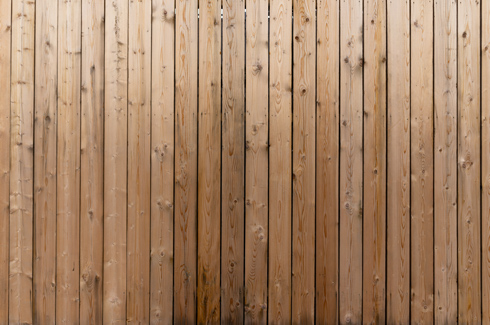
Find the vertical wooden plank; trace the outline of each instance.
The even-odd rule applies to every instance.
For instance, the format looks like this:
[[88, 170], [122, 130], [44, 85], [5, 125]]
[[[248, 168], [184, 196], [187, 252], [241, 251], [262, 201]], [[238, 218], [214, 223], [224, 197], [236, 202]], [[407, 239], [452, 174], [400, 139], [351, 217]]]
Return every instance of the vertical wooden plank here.
[[457, 322], [457, 213], [457, 80], [457, 5], [455, 0], [435, 1], [434, 48], [434, 186], [434, 216], [435, 220], [434, 237], [434, 285], [435, 299], [434, 303], [436, 323], [452, 324]]
[[8, 323], [8, 311], [9, 307], [8, 303], [9, 267], [9, 222], [10, 178], [10, 122], [11, 70], [11, 1], [0, 1], [0, 89], [3, 89], [0, 93], [0, 323]]
[[109, 324], [126, 324], [126, 245], [127, 219], [127, 113], [128, 106], [127, 87], [128, 68], [127, 64], [128, 46], [128, 2], [124, 0], [114, 0], [106, 3], [105, 32], [105, 72], [104, 87], [105, 91], [104, 130], [104, 232], [103, 236], [104, 244], [103, 295], [103, 322]]
[[70, 1], [59, 1], [58, 63], [58, 103], [57, 190], [57, 264], [56, 323], [74, 323], [79, 322], [79, 226], [80, 204], [80, 98], [81, 40], [81, 0], [76, 0]]
[[386, 274], [386, 170], [387, 163], [386, 112], [386, 18], [386, 0], [371, 1], [365, 0], [364, 5], [364, 193], [364, 216], [363, 247], [364, 251], [363, 264], [363, 323], [368, 324], [384, 324], [386, 320], [385, 292]]
[[244, 76], [245, 58], [245, 0], [224, 0], [223, 5], [223, 36], [222, 111], [222, 199], [221, 206], [222, 210], [221, 277], [221, 318], [223, 323], [230, 324], [243, 324], [244, 320], [243, 310], [244, 270], [244, 213], [245, 149], [245, 115], [244, 90], [245, 82]]
[[10, 261], [9, 284], [9, 323], [32, 323], [32, 288], [33, 206], [33, 139], [34, 95], [34, 42], [35, 2], [24, 0], [12, 2], [12, 18], [11, 97], [11, 111], [10, 164], [11, 168], [10, 175]]
[[245, 236], [245, 323], [265, 323], [267, 319], [267, 253], [268, 231], [268, 104], [268, 44], [268, 0], [247, 0], [246, 37], [246, 139], [246, 178], [245, 182], [246, 198], [246, 206], [245, 217], [246, 223]]
[[103, 306], [102, 293], [103, 251], [103, 210], [104, 190], [103, 186], [104, 120], [104, 2], [95, 0], [82, 0], [82, 58], [81, 129], [81, 143], [80, 234], [80, 323], [87, 324], [102, 324], [102, 310]]
[[198, 56], [198, 32], [197, 1], [189, 0], [176, 0], [176, 29], [175, 108], [176, 119], [175, 128], [175, 245], [174, 284], [175, 289], [174, 304], [174, 321], [178, 323], [191, 324], [196, 323], [197, 243], [197, 123], [198, 113], [197, 98], [198, 82], [197, 78]]
[[341, 47], [340, 85], [341, 90], [340, 99], [341, 103], [340, 110], [341, 125], [340, 131], [340, 268], [339, 288], [340, 294], [340, 323], [345, 324], [362, 322], [362, 223], [363, 217], [362, 186], [363, 157], [362, 159], [363, 139], [362, 129], [363, 125], [363, 39], [362, 12], [363, 2], [356, 0], [341, 1], [341, 33], [340, 37]]
[[269, 137], [269, 162], [274, 168], [269, 169], [269, 281], [268, 321], [272, 324], [291, 323], [291, 207], [292, 181], [291, 176], [292, 158], [291, 154], [292, 142], [292, 0], [278, 0], [270, 3], [270, 47], [269, 116], [270, 122]]
[[411, 9], [411, 161], [411, 298], [411, 322], [418, 323], [431, 323], [434, 319], [434, 287], [433, 222], [433, 112], [433, 0], [412, 0]]
[[310, 323], [314, 322], [315, 284], [315, 158], [315, 81], [316, 34], [315, 13], [315, 0], [293, 0], [293, 14], [295, 18], [293, 24], [293, 71], [295, 88], [293, 90], [293, 241], [292, 318], [293, 322]]
[[34, 223], [33, 308], [33, 322], [37, 324], [55, 323], [56, 269], [56, 162], [57, 138], [57, 60], [58, 50], [57, 45], [58, 5], [56, 0], [38, 0], [36, 4], [36, 32], [35, 93], [35, 112], [34, 129], [35, 135], [34, 160]]
[[149, 304], [150, 260], [149, 256], [150, 250], [150, 160], [151, 94], [151, 0], [130, 0], [129, 5], [128, 97], [128, 211], [127, 254], [127, 323], [149, 323]]
[[171, 324], [173, 317], [173, 214], [174, 150], [174, 42], [175, 4], [174, 0], [152, 0], [152, 96], [151, 173], [151, 241], [150, 297], [150, 324]]
[[480, 1], [460, 0], [458, 7], [458, 146], [458, 296], [458, 321], [464, 323], [481, 323], [481, 279], [480, 258], [481, 254], [480, 243], [480, 114]]
[[389, 1], [387, 5], [388, 31], [387, 39], [388, 43], [388, 130], [387, 153], [388, 157], [387, 192], [387, 277], [387, 324], [403, 324], [409, 322], [410, 302], [410, 149], [410, 4], [408, 0], [402, 1]]
[[482, 60], [481, 64], [482, 100], [482, 105], [481, 109], [482, 115], [482, 126], [481, 130], [482, 134], [482, 193], [482, 323], [490, 323], [490, 3], [486, 1], [481, 3], [481, 15], [482, 19], [481, 36]]
[[220, 194], [221, 130], [221, 0], [204, 0], [200, 2], [199, 19], [199, 131], [198, 196], [198, 291], [197, 322], [202, 323], [214, 323], [220, 321]]

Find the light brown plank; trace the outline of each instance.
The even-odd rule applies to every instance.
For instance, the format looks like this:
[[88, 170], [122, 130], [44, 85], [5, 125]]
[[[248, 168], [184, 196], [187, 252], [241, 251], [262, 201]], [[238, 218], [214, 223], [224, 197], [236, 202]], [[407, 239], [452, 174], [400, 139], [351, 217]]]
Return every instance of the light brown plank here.
[[387, 176], [387, 276], [387, 324], [403, 324], [409, 322], [410, 304], [410, 151], [410, 4], [407, 0], [403, 1], [389, 1], [387, 5], [388, 31], [388, 97], [387, 102], [388, 108], [387, 153], [388, 157]]
[[58, 5], [56, 0], [37, 0], [36, 5], [36, 42], [35, 49], [36, 54], [35, 71], [35, 112], [34, 129], [35, 135], [34, 160], [34, 243], [33, 252], [34, 256], [33, 275], [33, 322], [37, 324], [55, 323], [56, 271], [56, 183], [57, 163], [56, 159], [57, 141], [57, 89], [58, 23]]
[[432, 322], [434, 315], [434, 286], [433, 221], [433, 153], [433, 23], [433, 0], [412, 0], [411, 11], [411, 187], [411, 310], [411, 322], [422, 324]]
[[59, 13], [58, 22], [59, 26], [58, 41], [58, 111], [57, 182], [57, 238], [56, 323], [79, 323], [79, 303], [80, 299], [79, 284], [79, 237], [80, 229], [79, 225], [80, 207], [80, 134], [81, 46], [81, 27], [82, 9], [80, 0], [73, 0], [69, 2], [62, 1], [58, 2]]
[[10, 121], [11, 69], [11, 1], [0, 1], [0, 89], [3, 89], [0, 93], [0, 323], [8, 323], [8, 311], [9, 307], [8, 303], [9, 267], [9, 224], [10, 176]]
[[102, 289], [103, 261], [103, 211], [104, 189], [103, 185], [104, 129], [104, 2], [95, 0], [82, 0], [82, 52], [81, 135], [81, 145], [80, 232], [80, 323], [87, 324], [101, 324], [103, 319], [102, 310], [103, 306]]
[[457, 10], [455, 0], [435, 1], [434, 46], [434, 168], [434, 216], [435, 220], [434, 237], [434, 285], [435, 299], [434, 303], [436, 323], [451, 324], [456, 323], [457, 319], [457, 204], [457, 54]]
[[246, 39], [246, 149], [246, 161], [245, 200], [246, 204], [245, 217], [246, 224], [245, 231], [245, 319], [246, 323], [266, 323], [267, 319], [267, 254], [268, 232], [268, 86], [268, 5], [265, 0], [247, 0]]
[[480, 14], [480, 1], [460, 0], [458, 8], [458, 122], [458, 294], [458, 321], [462, 323], [469, 323], [476, 324], [481, 323], [481, 280], [480, 221], [480, 131]]
[[244, 91], [245, 81], [244, 77], [245, 57], [245, 0], [224, 0], [223, 5], [223, 36], [222, 109], [222, 200], [221, 204], [222, 214], [221, 272], [221, 315], [222, 323], [229, 324], [243, 324], [244, 275], [244, 211], [245, 153], [245, 114]]
[[175, 21], [174, 0], [153, 0], [152, 5], [152, 104], [151, 165], [151, 253], [150, 286], [150, 324], [171, 324], [173, 316], [173, 214], [174, 151], [174, 43]]
[[291, 174], [292, 158], [291, 154], [292, 144], [292, 28], [291, 20], [292, 14], [292, 0], [279, 0], [271, 3], [270, 10], [270, 52], [269, 103], [270, 135], [269, 159], [270, 165], [275, 167], [269, 170], [269, 285], [268, 320], [270, 324], [291, 323], [291, 203], [292, 185]]
[[150, 263], [150, 183], [151, 176], [150, 167], [151, 155], [150, 151], [151, 103], [151, 0], [130, 0], [129, 5], [128, 100], [128, 199], [127, 252], [127, 314], [126, 318], [128, 323], [149, 323]]
[[217, 323], [220, 319], [220, 200], [221, 122], [221, 0], [203, 0], [200, 5], [199, 16], [199, 120], [198, 156], [198, 257], [197, 318], [198, 323]]
[[316, 53], [315, 24], [315, 0], [293, 0], [293, 14], [295, 18], [293, 24], [293, 72], [294, 78], [293, 101], [293, 216], [292, 307], [292, 322], [310, 323], [314, 320], [315, 284], [315, 148], [315, 62]]
[[386, 100], [386, 25], [387, 21], [385, 0], [366, 1], [364, 3], [364, 192], [363, 255], [363, 323], [368, 324], [385, 324], [386, 320], [386, 285], [386, 182], [387, 160], [386, 115], [387, 111]]
[[486, 1], [481, 3], [481, 22], [482, 26], [481, 28], [482, 36], [481, 34], [482, 60], [481, 58], [482, 105], [481, 109], [482, 115], [482, 126], [481, 130], [482, 134], [482, 178], [481, 182], [482, 188], [482, 323], [490, 323], [490, 2]]
[[26, 0], [12, 2], [12, 18], [11, 95], [10, 180], [10, 259], [9, 282], [9, 323], [32, 323], [32, 285], [33, 206], [33, 165], [34, 161], [33, 152], [34, 139], [33, 135], [34, 105], [34, 70], [35, 2]]
[[355, 0], [341, 1], [340, 11], [341, 15], [341, 48], [340, 55], [341, 59], [340, 74], [340, 117], [341, 121], [340, 132], [340, 267], [339, 281], [340, 301], [340, 324], [360, 323], [362, 319], [362, 224], [363, 217], [362, 186], [363, 159], [362, 155], [363, 145], [362, 141], [363, 113], [363, 49], [362, 2]]
[[127, 198], [127, 111], [128, 107], [127, 86], [128, 68], [127, 64], [128, 46], [128, 2], [124, 0], [117, 0], [106, 3], [105, 28], [105, 72], [104, 87], [105, 91], [104, 130], [104, 236], [103, 303], [103, 322], [109, 324], [126, 324], [126, 264]]
[[196, 323], [197, 243], [197, 119], [197, 95], [198, 78], [197, 74], [198, 58], [198, 34], [197, 1], [187, 0], [176, 0], [176, 29], [175, 104], [176, 123], [175, 128], [175, 253], [174, 270], [174, 321], [178, 323], [191, 324]]

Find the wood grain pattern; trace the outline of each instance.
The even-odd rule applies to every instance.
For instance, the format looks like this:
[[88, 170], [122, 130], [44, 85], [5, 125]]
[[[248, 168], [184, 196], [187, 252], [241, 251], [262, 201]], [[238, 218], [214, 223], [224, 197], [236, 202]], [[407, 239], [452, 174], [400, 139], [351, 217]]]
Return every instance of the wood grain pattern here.
[[433, 203], [433, 105], [433, 0], [412, 0], [411, 13], [411, 231], [411, 321], [417, 323], [429, 323], [433, 321], [434, 313], [434, 273], [433, 236], [434, 232]]
[[221, 181], [222, 193], [221, 197], [222, 229], [221, 256], [221, 317], [222, 323], [231, 324], [244, 324], [244, 318], [244, 247], [244, 239], [245, 221], [244, 217], [245, 173], [245, 76], [244, 68], [245, 64], [245, 0], [224, 0], [223, 5], [223, 28], [222, 36], [223, 40], [222, 101], [222, 169]]
[[0, 89], [3, 89], [0, 93], [0, 323], [8, 323], [9, 297], [9, 247], [10, 193], [10, 143], [11, 81], [11, 1], [0, 1]]
[[151, 142], [151, 245], [150, 256], [151, 260], [150, 279], [150, 324], [171, 324], [173, 317], [173, 231], [174, 227], [173, 220], [174, 205], [173, 201], [174, 167], [174, 61], [175, 20], [174, 0], [153, 0], [152, 5], [152, 78], [151, 87], [152, 91]]
[[291, 154], [292, 144], [292, 28], [290, 20], [292, 13], [292, 0], [280, 0], [271, 2], [270, 11], [270, 42], [269, 101], [269, 164], [275, 168], [269, 168], [269, 254], [268, 281], [269, 285], [268, 320], [271, 324], [289, 323], [291, 319], [291, 230], [292, 180], [291, 176], [292, 158]]
[[391, 1], [387, 3], [388, 31], [388, 94], [387, 103], [388, 107], [387, 146], [388, 157], [387, 178], [387, 263], [389, 267], [387, 274], [387, 324], [403, 324], [409, 322], [410, 308], [410, 155], [410, 4], [407, 0], [403, 1]]
[[69, 2], [61, 1], [58, 5], [59, 14], [58, 21], [58, 106], [57, 185], [57, 262], [56, 285], [56, 323], [75, 323], [79, 321], [80, 282], [79, 275], [80, 260], [79, 256], [80, 248], [79, 242], [80, 238], [80, 122], [81, 74], [81, 28], [82, 8], [80, 0], [73, 0]]
[[455, 0], [435, 1], [434, 12], [434, 133], [434, 167], [434, 196], [434, 219], [435, 223], [434, 234], [434, 286], [435, 298], [434, 303], [436, 323], [451, 324], [457, 322], [457, 274], [458, 270], [457, 259], [457, 105], [457, 13], [457, 5]]
[[56, 212], [57, 135], [57, 86], [58, 78], [57, 73], [58, 39], [58, 6], [56, 0], [38, 0], [36, 4], [36, 37], [35, 52], [37, 53], [35, 63], [35, 108], [34, 131], [34, 164], [34, 218], [33, 269], [33, 323], [40, 324], [55, 323], [56, 271]]
[[458, 297], [458, 322], [476, 324], [481, 323], [481, 270], [480, 229], [481, 217], [480, 210], [481, 206], [480, 189], [480, 74], [480, 2], [465, 0], [460, 0], [458, 8], [458, 143]]
[[198, 323], [217, 323], [220, 319], [220, 233], [221, 216], [220, 202], [221, 138], [221, 0], [204, 0], [200, 3], [199, 20], [199, 133], [198, 143], [199, 147], [198, 156], [198, 256], [197, 319]]
[[363, 67], [364, 63], [362, 37], [363, 30], [362, 23], [362, 2], [357, 0], [341, 1], [340, 11], [341, 15], [341, 47], [340, 54], [341, 58], [340, 73], [340, 118], [341, 122], [340, 131], [340, 259], [339, 289], [340, 293], [340, 324], [360, 323], [362, 319], [362, 235], [363, 218], [362, 185], [363, 160], [362, 156], [363, 144], [362, 130], [363, 126]]
[[104, 231], [103, 238], [104, 242], [103, 293], [103, 322], [110, 324], [126, 324], [126, 262], [127, 202], [127, 145], [128, 137], [127, 130], [128, 90], [127, 86], [128, 70], [127, 60], [128, 50], [128, 2], [124, 0], [116, 0], [106, 3], [105, 24], [105, 66], [104, 87], [105, 91], [104, 130]]
[[34, 120], [34, 52], [35, 42], [34, 37], [35, 3], [27, 0], [12, 2], [12, 19], [11, 68], [11, 103], [10, 172], [10, 258], [9, 281], [9, 323], [22, 323], [29, 324], [33, 322], [32, 307], [32, 293], [33, 285], [32, 281], [33, 213], [33, 170], [34, 158], [33, 154], [34, 136], [33, 126]]
[[293, 14], [296, 18], [293, 22], [293, 73], [294, 77], [293, 100], [293, 218], [292, 295], [292, 322], [310, 323], [314, 320], [315, 284], [315, 190], [315, 94], [315, 59], [316, 55], [315, 22], [315, 0], [293, 0]]
[[104, 195], [103, 179], [104, 167], [103, 161], [104, 153], [104, 94], [104, 4], [95, 0], [82, 0], [82, 49], [81, 122], [81, 144], [80, 233], [80, 322], [86, 324], [101, 324], [103, 319], [102, 310], [103, 306], [102, 289], [103, 259], [103, 203]]
[[367, 0], [364, 3], [364, 159], [364, 168], [363, 247], [363, 320], [364, 324], [386, 324], [386, 210], [387, 160], [386, 115], [387, 111], [386, 98], [386, 70], [387, 66], [386, 39], [386, 0], [371, 1]]
[[176, 26], [175, 109], [176, 119], [175, 128], [175, 234], [174, 289], [174, 321], [186, 324], [192, 324], [196, 322], [197, 247], [197, 146], [198, 109], [197, 99], [198, 93], [198, 32], [197, 1], [187, 0], [176, 0]]
[[246, 226], [245, 231], [245, 319], [246, 323], [265, 323], [267, 319], [267, 254], [268, 232], [268, 112], [268, 19], [267, 2], [263, 0], [247, 0], [246, 53], [246, 110], [246, 161], [245, 200], [246, 204], [245, 215]]
[[150, 239], [148, 235], [150, 231], [150, 182], [151, 178], [150, 165], [151, 88], [151, 0], [130, 0], [129, 8], [128, 101], [128, 196], [127, 253], [127, 314], [126, 318], [128, 323], [149, 323], [150, 263]]

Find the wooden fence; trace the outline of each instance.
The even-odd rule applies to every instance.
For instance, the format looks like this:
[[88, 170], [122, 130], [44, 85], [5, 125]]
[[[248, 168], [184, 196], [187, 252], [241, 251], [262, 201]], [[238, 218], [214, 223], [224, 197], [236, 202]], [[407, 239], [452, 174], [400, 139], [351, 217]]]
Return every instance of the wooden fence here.
[[419, 324], [490, 323], [490, 0], [199, 0], [170, 0], [0, 0], [0, 323], [26, 324], [219, 323], [326, 323]]

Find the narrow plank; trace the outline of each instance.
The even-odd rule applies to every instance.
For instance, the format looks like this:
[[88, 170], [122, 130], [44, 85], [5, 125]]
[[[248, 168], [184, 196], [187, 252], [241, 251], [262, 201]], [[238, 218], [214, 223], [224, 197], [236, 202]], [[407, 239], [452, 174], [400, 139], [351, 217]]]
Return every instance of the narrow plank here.
[[0, 102], [0, 323], [4, 324], [8, 323], [9, 269], [9, 224], [10, 178], [10, 122], [11, 68], [11, 1], [0, 1], [0, 71], [3, 71], [0, 75]]
[[291, 22], [292, 12], [292, 0], [278, 0], [270, 3], [270, 38], [269, 111], [270, 126], [269, 133], [269, 163], [275, 167], [269, 170], [269, 264], [268, 272], [269, 284], [268, 320], [270, 324], [291, 323], [291, 207], [292, 181], [291, 177], [292, 159], [291, 153], [292, 145], [292, 26]]
[[482, 105], [481, 109], [482, 115], [482, 157], [482, 178], [481, 182], [482, 188], [482, 323], [490, 323], [490, 3], [486, 1], [481, 3], [481, 24], [482, 40], [481, 38], [482, 54], [481, 70], [482, 94]]
[[197, 144], [198, 112], [197, 108], [198, 84], [198, 32], [197, 1], [187, 0], [176, 0], [176, 24], [175, 107], [176, 120], [175, 125], [175, 229], [174, 292], [174, 322], [188, 324], [196, 323], [197, 242]]
[[339, 280], [340, 302], [340, 323], [345, 324], [362, 322], [362, 222], [363, 218], [362, 185], [363, 160], [362, 156], [363, 144], [362, 128], [363, 124], [363, 49], [362, 2], [357, 0], [341, 1], [340, 11], [341, 15], [341, 49], [340, 54], [342, 62], [340, 69], [340, 104], [340, 117], [341, 121], [340, 132], [340, 268]]
[[411, 318], [411, 322], [418, 323], [432, 323], [434, 318], [434, 286], [433, 221], [433, 153], [433, 14], [433, 0], [412, 0], [411, 11], [411, 187]]
[[34, 81], [34, 70], [35, 2], [26, 0], [12, 2], [12, 19], [11, 68], [11, 97], [10, 178], [10, 259], [9, 282], [9, 323], [32, 323], [32, 280], [33, 214], [33, 166], [34, 160], [33, 153]]
[[243, 308], [244, 274], [244, 233], [245, 225], [244, 221], [245, 143], [245, 88], [244, 70], [245, 64], [245, 0], [224, 0], [223, 5], [223, 36], [222, 111], [222, 200], [221, 204], [222, 214], [221, 273], [221, 317], [222, 323], [231, 324], [244, 324]]
[[293, 92], [293, 216], [292, 299], [292, 321], [298, 323], [310, 323], [314, 322], [315, 282], [315, 142], [315, 67], [316, 47], [315, 0], [293, 0], [293, 14], [295, 18], [293, 24], [293, 73], [295, 86]]
[[245, 233], [245, 319], [246, 323], [267, 323], [267, 260], [268, 226], [268, 80], [269, 51], [268, 46], [268, 4], [266, 0], [247, 0], [246, 37], [246, 159], [245, 200], [246, 204], [245, 217], [246, 222]]
[[79, 237], [80, 229], [79, 225], [80, 209], [80, 135], [81, 43], [81, 27], [82, 9], [80, 0], [60, 1], [58, 7], [59, 13], [58, 22], [59, 26], [58, 39], [58, 114], [57, 177], [57, 238], [56, 323], [79, 323], [79, 303], [80, 299], [79, 288]]
[[443, 1], [436, 1], [434, 7], [435, 12], [434, 33], [434, 133], [434, 192], [434, 220], [436, 226], [434, 230], [434, 286], [435, 298], [434, 303], [436, 323], [452, 324], [457, 322], [457, 213], [457, 55], [457, 5], [455, 0], [447, 0]]
[[364, 215], [363, 246], [363, 323], [368, 324], [386, 324], [386, 294], [386, 186], [387, 156], [386, 119], [387, 108], [386, 103], [386, 53], [386, 0], [371, 1], [365, 0], [364, 5], [364, 126], [364, 204], [363, 211]]
[[387, 324], [403, 324], [409, 322], [410, 304], [410, 151], [410, 5], [409, 0], [404, 1], [391, 1], [387, 2], [388, 58], [388, 94], [387, 102], [388, 108], [387, 153], [389, 162], [387, 168], [387, 277]]
[[104, 153], [104, 17], [104, 2], [95, 0], [82, 0], [82, 67], [81, 74], [82, 78], [81, 109], [81, 153], [80, 224], [80, 323], [87, 324], [101, 324], [103, 319], [102, 310], [103, 306], [102, 289], [103, 261], [103, 211], [104, 189], [103, 185]]
[[481, 201], [480, 193], [480, 76], [480, 1], [460, 0], [458, 8], [458, 144], [458, 321], [462, 323], [481, 323], [481, 283], [480, 216]]
[[128, 100], [128, 197], [127, 242], [127, 273], [126, 277], [127, 289], [127, 314], [126, 318], [128, 323], [148, 323], [150, 307], [149, 303], [150, 285], [150, 204], [151, 155], [150, 151], [151, 103], [151, 0], [130, 0], [129, 5]]
[[198, 323], [215, 323], [220, 321], [220, 197], [221, 125], [221, 0], [206, 0], [201, 2], [199, 14], [199, 116], [198, 161], [198, 254], [197, 319]]
[[173, 317], [173, 216], [174, 148], [174, 62], [175, 4], [174, 0], [154, 0], [152, 4], [152, 98], [151, 171], [151, 238], [150, 301], [150, 324], [171, 324]]
[[36, 144], [34, 148], [34, 242], [33, 252], [34, 256], [33, 273], [33, 322], [37, 324], [47, 324], [55, 322], [56, 272], [56, 184], [57, 163], [56, 159], [57, 141], [57, 61], [58, 49], [57, 45], [58, 29], [58, 6], [56, 0], [37, 0], [36, 5], [36, 41], [35, 50], [36, 54], [35, 70], [35, 101], [34, 140]]
[[128, 68], [127, 64], [128, 46], [128, 2], [124, 0], [115, 0], [106, 4], [105, 25], [105, 74], [104, 79], [105, 99], [104, 122], [104, 230], [103, 238], [104, 242], [103, 295], [103, 323], [112, 324], [126, 324], [126, 265], [127, 201], [127, 121], [128, 98], [127, 88]]

